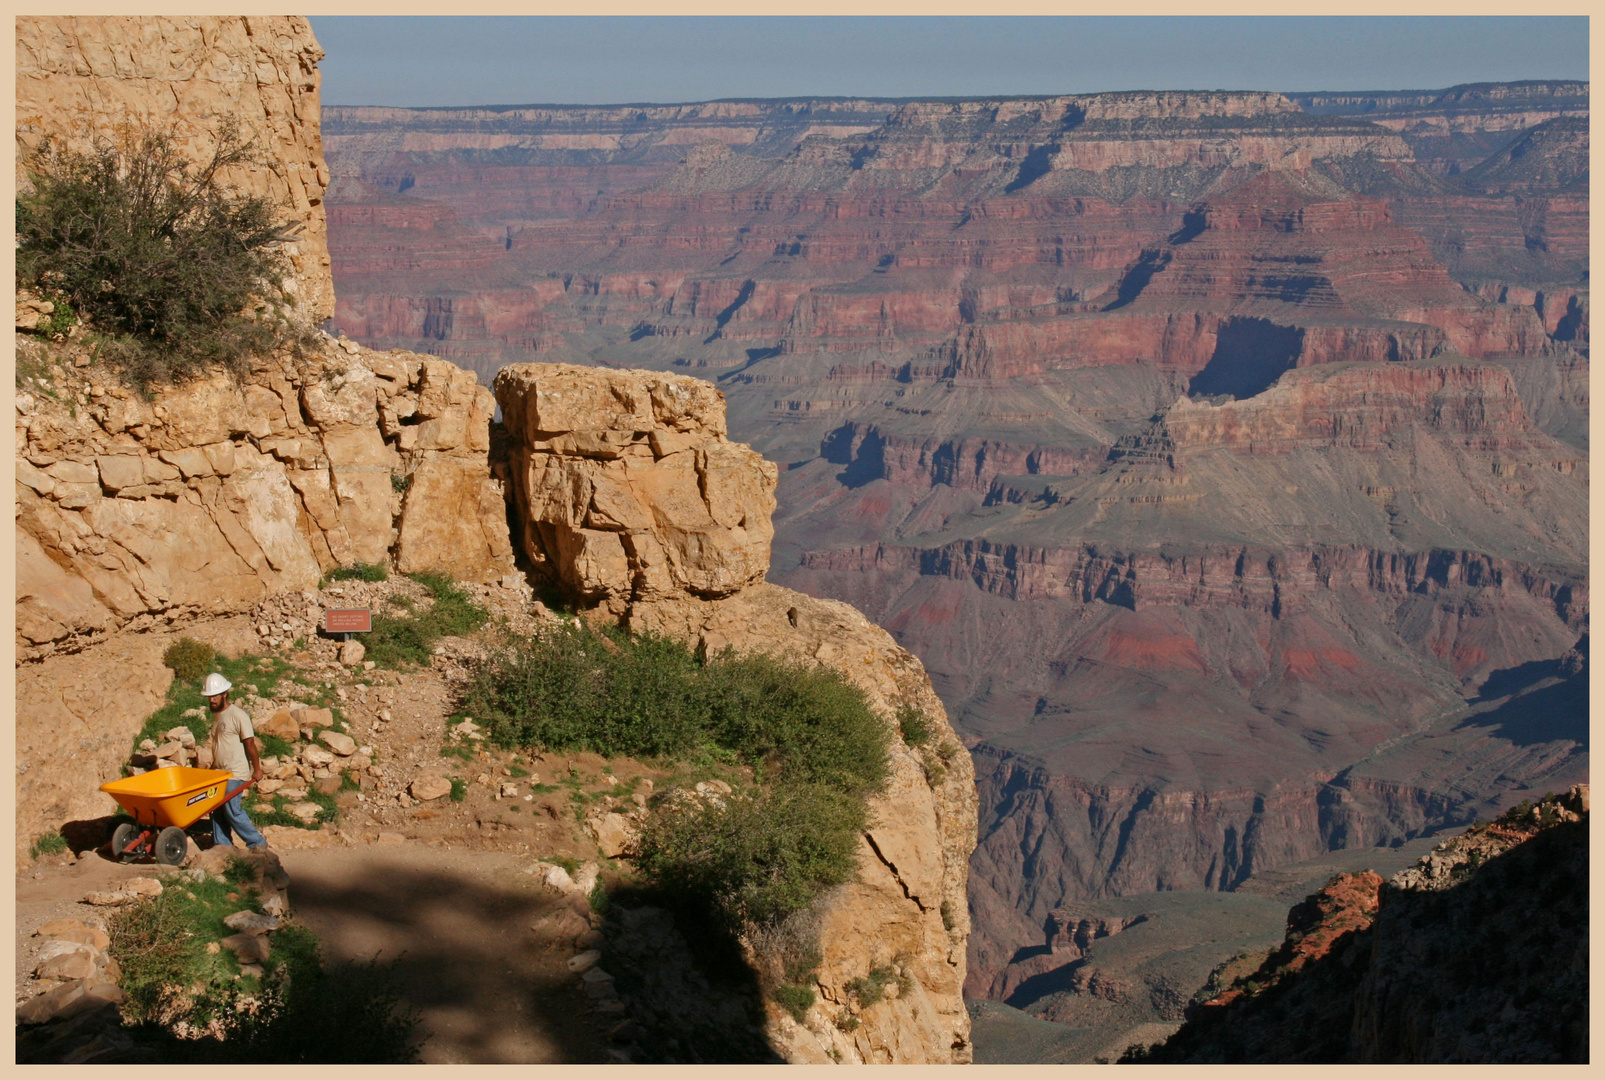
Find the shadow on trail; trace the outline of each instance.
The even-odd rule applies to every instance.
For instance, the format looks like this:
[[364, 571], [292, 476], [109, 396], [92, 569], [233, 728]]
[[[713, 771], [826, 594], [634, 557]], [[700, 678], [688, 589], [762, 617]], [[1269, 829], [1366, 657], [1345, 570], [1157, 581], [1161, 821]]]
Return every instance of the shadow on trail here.
[[294, 858], [291, 895], [295, 915], [319, 934], [328, 961], [372, 959], [394, 964], [394, 986], [401, 1000], [419, 1013], [425, 1063], [607, 1062], [606, 1031], [621, 1018], [596, 1013], [565, 968], [568, 951], [551, 947], [530, 931], [531, 924], [558, 906], [558, 899], [451, 869], [409, 865], [373, 848], [340, 860]]

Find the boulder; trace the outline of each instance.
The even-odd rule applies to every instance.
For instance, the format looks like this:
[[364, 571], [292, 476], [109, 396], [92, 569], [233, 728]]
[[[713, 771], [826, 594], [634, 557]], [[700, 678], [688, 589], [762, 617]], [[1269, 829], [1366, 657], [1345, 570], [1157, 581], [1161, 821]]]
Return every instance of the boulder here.
[[295, 724], [295, 730], [297, 734], [303, 729], [309, 728], [316, 729], [332, 726], [334, 722], [332, 710], [327, 708], [299, 707], [292, 710], [290, 714]]
[[589, 924], [585, 918], [570, 907], [565, 905], [558, 907], [532, 924], [531, 929], [541, 936], [556, 941], [578, 941], [580, 936], [589, 932]]
[[314, 791], [327, 796], [333, 796], [340, 791], [342, 784], [342, 778], [336, 774], [316, 780], [312, 786]]
[[18, 1024], [37, 1025], [60, 1019], [67, 1019], [103, 1007], [113, 1007], [123, 1001], [124, 995], [116, 985], [108, 980], [76, 980], [64, 984], [26, 1002], [17, 1009]]
[[587, 819], [586, 824], [597, 842], [602, 854], [610, 858], [616, 858], [626, 854], [632, 850], [638, 836], [637, 830], [632, 822], [623, 815], [616, 813], [608, 813], [596, 818]]
[[270, 946], [265, 933], [237, 933], [221, 940], [220, 945], [235, 953], [242, 964], [260, 962], [269, 958]]
[[357, 744], [350, 736], [333, 730], [324, 730], [319, 735], [319, 740], [327, 746], [336, 754], [342, 757], [349, 757], [357, 751]]
[[85, 925], [82, 921], [75, 919], [56, 919], [43, 924], [34, 932], [36, 936], [67, 942], [83, 944], [103, 950], [109, 947], [109, 938], [104, 931]]
[[128, 879], [121, 883], [123, 889], [144, 897], [153, 897], [160, 896], [163, 891], [163, 885], [159, 880], [147, 877], [136, 877]]
[[409, 785], [409, 792], [413, 798], [423, 801], [431, 801], [450, 794], [452, 787], [450, 780], [438, 774], [432, 773], [423, 773], [414, 778]]
[[280, 708], [267, 715], [253, 721], [253, 728], [259, 734], [272, 736], [292, 743], [299, 737], [299, 725], [289, 709]]
[[578, 954], [570, 958], [567, 962], [568, 970], [573, 973], [583, 973], [592, 969], [601, 959], [600, 951], [593, 949]]
[[563, 893], [572, 893], [577, 891], [574, 881], [567, 871], [562, 866], [548, 865], [542, 873], [542, 881], [549, 887]]
[[349, 640], [341, 644], [338, 651], [338, 662], [342, 665], [349, 667], [361, 664], [365, 656], [365, 646], [358, 640]]
[[308, 746], [303, 748], [299, 755], [301, 762], [313, 768], [327, 767], [335, 761], [335, 756], [328, 751], [315, 746]]
[[322, 808], [317, 803], [309, 801], [291, 803], [285, 807], [286, 812], [304, 822], [310, 823], [314, 820]]
[[92, 891], [85, 895], [82, 902], [94, 906], [117, 906], [134, 902], [140, 898], [138, 894], [124, 890], [116, 890], [112, 891]]
[[190, 728], [186, 726], [179, 726], [166, 731], [164, 738], [171, 741], [176, 741], [183, 747], [187, 749], [196, 747], [196, 739]]
[[280, 928], [281, 920], [273, 916], [265, 915], [250, 911], [238, 911], [222, 920], [228, 928], [247, 934], [263, 934]]

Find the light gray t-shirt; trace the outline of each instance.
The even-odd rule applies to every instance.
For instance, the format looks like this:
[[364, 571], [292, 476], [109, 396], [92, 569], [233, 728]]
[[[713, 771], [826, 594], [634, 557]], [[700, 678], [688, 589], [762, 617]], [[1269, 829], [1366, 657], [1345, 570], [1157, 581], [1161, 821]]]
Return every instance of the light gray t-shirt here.
[[210, 735], [213, 763], [213, 768], [230, 772], [235, 779], [248, 782], [252, 776], [252, 767], [244, 747], [244, 740], [255, 736], [249, 716], [237, 706], [231, 705], [215, 716]]

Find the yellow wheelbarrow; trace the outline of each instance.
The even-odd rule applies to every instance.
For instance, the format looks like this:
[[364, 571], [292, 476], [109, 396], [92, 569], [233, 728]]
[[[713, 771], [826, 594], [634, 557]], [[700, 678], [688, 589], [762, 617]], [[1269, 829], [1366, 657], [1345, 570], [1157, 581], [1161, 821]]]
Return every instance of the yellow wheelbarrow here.
[[112, 853], [120, 862], [152, 854], [160, 865], [182, 865], [188, 853], [187, 828], [203, 816], [221, 807], [228, 799], [243, 795], [253, 784], [248, 782], [231, 795], [225, 794], [233, 775], [227, 771], [171, 766], [103, 784], [99, 787], [132, 815], [135, 821], [118, 824], [112, 839]]

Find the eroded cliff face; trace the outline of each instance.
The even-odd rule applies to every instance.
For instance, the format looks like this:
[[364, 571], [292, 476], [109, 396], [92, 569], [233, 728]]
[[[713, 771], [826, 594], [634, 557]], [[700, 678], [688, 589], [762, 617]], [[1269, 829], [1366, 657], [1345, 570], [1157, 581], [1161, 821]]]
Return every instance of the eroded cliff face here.
[[52, 392], [20, 393], [17, 404], [18, 648], [23, 660], [83, 647], [120, 628], [140, 630], [192, 615], [244, 611], [266, 596], [312, 587], [330, 567], [393, 561], [402, 570], [436, 569], [479, 580], [513, 569], [500, 486], [489, 477], [488, 426], [495, 402], [471, 375], [445, 361], [403, 353], [379, 354], [331, 341], [301, 360], [288, 356], [262, 362], [240, 383], [221, 373], [162, 390], [149, 401], [115, 384], [92, 382], [71, 363], [72, 347], [29, 346], [58, 363]]
[[[526, 548], [539, 573], [601, 617], [693, 642], [701, 652], [763, 651], [835, 667], [856, 682], [888, 721], [900, 706], [913, 705], [933, 720], [939, 745], [959, 747], [920, 662], [850, 606], [765, 584], [776, 470], [747, 447], [726, 440], [723, 395], [705, 382], [684, 377], [548, 365], [515, 365], [503, 370], [495, 385], [513, 444], [508, 463]], [[968, 1020], [961, 998], [965, 969], [967, 859], [975, 841], [975, 793], [971, 763], [962, 751], [935, 758], [894, 739], [893, 775], [887, 790], [870, 804], [874, 824], [861, 840], [859, 877], [826, 903], [820, 934], [825, 956], [816, 984], [821, 999], [801, 1025], [772, 1008], [770, 1037], [789, 1060], [920, 1063], [969, 1061]], [[913, 978], [912, 990], [864, 1009], [857, 1030], [847, 1034], [833, 1020], [848, 1003], [847, 983], [895, 961]]]
[[230, 170], [222, 179], [246, 193], [270, 198], [301, 230], [287, 251], [293, 267], [285, 289], [310, 323], [326, 319], [335, 311], [323, 199], [330, 177], [323, 156], [319, 125], [319, 60], [324, 56], [304, 18], [280, 16], [193, 17], [63, 16], [22, 18], [16, 21], [16, 138], [18, 186], [26, 185], [25, 154], [46, 137], [69, 149], [84, 151], [97, 139], [115, 139], [131, 128], [150, 126], [171, 130], [178, 148], [192, 160], [204, 161], [216, 143], [216, 117], [232, 116], [256, 143], [267, 164]]
[[1188, 1011], [1188, 1022], [1144, 1060], [1161, 1063], [1579, 1063], [1587, 1060], [1587, 939], [1579, 930], [1586, 920], [1589, 787], [1580, 784], [1561, 797], [1549, 796], [1445, 841], [1414, 865], [1385, 882], [1376, 872], [1341, 873], [1288, 912], [1286, 941], [1263, 957], [1240, 957], [1218, 969]]

